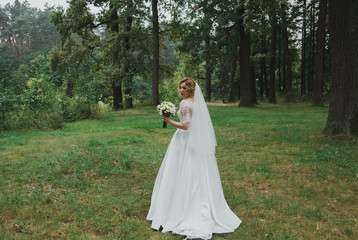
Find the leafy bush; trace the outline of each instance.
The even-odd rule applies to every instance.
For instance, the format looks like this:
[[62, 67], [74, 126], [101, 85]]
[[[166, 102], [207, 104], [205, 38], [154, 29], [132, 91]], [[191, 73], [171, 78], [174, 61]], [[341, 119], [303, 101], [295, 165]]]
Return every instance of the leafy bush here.
[[17, 102], [17, 98], [18, 98], [13, 89], [14, 88], [7, 87], [9, 88], [3, 88], [1, 92], [0, 90], [0, 114], [1, 112], [0, 120], [1, 118], [0, 125], [0, 130], [5, 130], [9, 128], [10, 127], [9, 124], [10, 122], [8, 121], [9, 115], [10, 112], [14, 110], [15, 104]]
[[56, 95], [56, 90], [51, 83], [45, 81], [41, 79], [31, 78], [28, 82], [28, 88], [22, 94], [18, 96], [18, 100], [16, 103], [17, 108], [9, 114], [8, 125], [10, 129], [19, 129], [30, 128], [49, 129], [58, 128], [62, 127], [63, 119], [61, 109], [58, 108], [56, 104], [56, 98], [53, 97]]
[[13, 130], [34, 128], [43, 129], [57, 129], [62, 127], [65, 122], [71, 122], [85, 119], [98, 117], [101, 111], [105, 111], [105, 107], [109, 107], [105, 105], [100, 107], [96, 104], [92, 104], [87, 98], [76, 96], [72, 98], [67, 97], [62, 89], [56, 87], [53, 83], [43, 80], [44, 79], [31, 78], [27, 83], [28, 88], [18, 95], [13, 88], [8, 87], [0, 93], [0, 103], [1, 119], [0, 130]]
[[64, 112], [65, 121], [70, 122], [86, 119], [91, 117], [91, 108], [89, 104], [82, 99], [77, 97], [75, 98], [70, 98], [67, 106]]

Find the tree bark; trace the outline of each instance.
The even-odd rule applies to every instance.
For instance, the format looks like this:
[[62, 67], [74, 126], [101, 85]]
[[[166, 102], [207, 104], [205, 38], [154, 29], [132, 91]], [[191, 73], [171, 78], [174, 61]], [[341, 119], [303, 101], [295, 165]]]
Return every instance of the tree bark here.
[[288, 44], [288, 36], [287, 27], [284, 31], [284, 43], [285, 67], [286, 71], [285, 82], [285, 101], [288, 102], [292, 102], [293, 100], [292, 80], [292, 71], [291, 56]]
[[235, 77], [237, 68], [238, 56], [237, 51], [238, 53], [238, 43], [239, 39], [235, 38], [234, 38], [232, 42], [232, 54], [231, 67], [231, 71], [229, 79], [229, 94], [228, 101], [231, 102], [235, 102], [234, 87], [235, 89]]
[[259, 81], [259, 85], [260, 91], [259, 89], [260, 100], [263, 101], [264, 97], [264, 90], [266, 93], [266, 98], [268, 95], [268, 89], [266, 80], [266, 41], [266, 37], [263, 32], [260, 38], [261, 52], [264, 56], [260, 58], [260, 70]]
[[[282, 50], [281, 37], [281, 29], [279, 29], [277, 39], [278, 37], [278, 55], [277, 59], [278, 65], [278, 91], [280, 92], [285, 88], [282, 88], [282, 80], [281, 63], [281, 59], [282, 53], [281, 48]], [[283, 76], [285, 79], [285, 69], [283, 69]], [[286, 65], [282, 66], [284, 67]], [[284, 64], [286, 63], [282, 63]]]
[[[207, 101], [211, 101], [211, 84], [212, 70], [211, 63], [210, 44], [210, 36], [207, 36], [207, 38], [205, 41], [205, 59], [206, 63], [205, 68], [206, 74], [205, 72], [206, 90], [206, 99]], [[210, 34], [209, 32], [208, 34]]]
[[283, 27], [282, 29], [283, 37], [284, 57], [285, 61], [284, 68], [285, 66], [285, 75], [284, 79], [285, 85], [284, 83], [285, 97], [285, 102], [291, 102], [293, 101], [292, 80], [292, 71], [291, 56], [289, 46], [288, 26], [286, 11], [286, 5], [282, 3], [281, 7], [283, 8], [283, 17], [282, 15]]
[[316, 44], [315, 65], [315, 77], [313, 87], [313, 106], [323, 106], [323, 101], [322, 97], [323, 89], [323, 83], [324, 63], [325, 41], [326, 26], [327, 6], [327, 0], [321, 0], [319, 3], [319, 17], [317, 25], [317, 40]]
[[303, 0], [303, 15], [302, 34], [302, 41], [301, 66], [301, 96], [305, 94], [306, 94], [306, 0]]
[[122, 89], [121, 82], [117, 83], [116, 82], [112, 82], [113, 105], [113, 109], [116, 110], [123, 108], [123, 104], [122, 100], [123, 98], [122, 93]]
[[308, 68], [307, 87], [308, 93], [312, 93], [313, 89], [314, 70], [314, 66], [315, 54], [314, 55], [315, 49], [315, 2], [311, 1], [311, 8], [310, 25], [309, 44], [309, 52], [308, 61], [309, 63]]
[[[124, 38], [124, 47], [127, 55], [127, 59], [124, 60], [124, 64], [125, 64], [124, 68], [125, 80], [125, 107], [128, 108], [133, 108], [133, 99], [131, 93], [132, 95], [132, 73], [130, 72], [131, 62], [130, 57], [131, 59], [130, 53], [131, 55], [130, 48], [130, 38], [132, 26], [133, 19], [131, 15], [126, 16], [126, 23], [125, 32], [126, 36]], [[129, 9], [133, 8], [133, 2], [130, 0], [128, 4]]]
[[153, 63], [152, 82], [152, 100], [151, 105], [155, 106], [159, 104], [159, 29], [158, 12], [157, 3], [158, 5], [158, 0], [152, 0], [152, 11], [153, 17], [152, 21], [153, 25], [153, 33], [152, 37], [153, 41]]
[[263, 94], [264, 96], [264, 73], [266, 66], [265, 62], [265, 58], [263, 56], [260, 60], [260, 68], [259, 85], [259, 96], [261, 101], [265, 100], [264, 99]]
[[239, 27], [240, 35], [239, 61], [240, 63], [240, 96], [241, 94], [240, 100], [239, 107], [250, 107], [254, 105], [252, 99], [253, 99], [252, 94], [250, 74], [250, 34], [245, 32], [245, 31], [243, 23], [242, 21]]
[[253, 104], [257, 104], [258, 103], [257, 101], [256, 88], [255, 71], [255, 66], [253, 62], [250, 62], [250, 78], [252, 94], [252, 100]]
[[270, 79], [269, 96], [269, 102], [272, 103], [276, 103], [276, 98], [275, 79], [275, 72], [276, 68], [275, 64], [276, 54], [276, 30], [277, 26], [276, 21], [276, 13], [273, 9], [270, 17], [271, 31], [271, 42], [269, 70]]
[[[112, 75], [112, 80], [111, 78], [112, 83], [112, 87], [113, 105], [113, 109], [116, 110], [123, 108], [123, 102], [122, 85], [121, 80], [118, 75]], [[119, 31], [118, 18], [117, 10], [111, 2], [110, 7], [111, 11], [110, 16], [111, 22], [109, 26], [112, 32], [112, 34], [118, 34]], [[120, 61], [118, 56], [119, 54], [119, 49], [115, 49], [113, 52], [113, 60], [112, 64], [113, 66], [120, 65], [119, 61]]]
[[338, 0], [329, 0], [329, 50], [330, 54], [329, 58], [330, 70], [330, 90], [329, 109], [327, 123], [323, 131], [325, 135], [345, 134], [358, 136], [358, 60], [357, 56], [358, 50], [358, 28], [357, 24], [358, 20], [357, 11], [358, 13], [358, 2], [355, 0], [348, 0], [344, 1]]
[[24, 59], [23, 52], [24, 54], [22, 46], [23, 42], [22, 36], [22, 32], [20, 32], [19, 35], [19, 49], [20, 61], [22, 65], [23, 63]]
[[19, 52], [17, 46], [17, 42], [15, 40], [15, 36], [12, 36], [12, 40], [13, 48], [16, 60], [18, 60], [19, 56]]

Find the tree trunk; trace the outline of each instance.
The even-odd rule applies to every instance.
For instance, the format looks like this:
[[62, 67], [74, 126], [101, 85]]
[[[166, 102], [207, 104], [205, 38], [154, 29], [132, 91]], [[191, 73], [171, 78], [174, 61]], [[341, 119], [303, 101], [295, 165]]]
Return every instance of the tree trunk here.
[[[126, 22], [125, 33], [126, 35], [124, 39], [124, 46], [127, 56], [128, 56], [124, 61], [125, 67], [124, 65], [125, 83], [125, 107], [128, 108], [133, 108], [133, 99], [131, 93], [132, 95], [132, 73], [130, 72], [131, 62], [130, 57], [131, 59], [130, 44], [130, 37], [132, 26], [133, 19], [131, 15], [130, 15], [126, 17]], [[133, 2], [130, 0], [128, 4], [129, 9], [133, 8]]]
[[238, 43], [239, 39], [235, 38], [234, 38], [232, 42], [232, 47], [233, 47], [232, 51], [231, 70], [230, 76], [229, 79], [229, 97], [228, 101], [231, 102], [235, 102], [234, 87], [235, 89], [235, 77], [237, 68], [238, 56], [237, 52], [238, 50]]
[[272, 103], [276, 103], [276, 98], [275, 79], [275, 72], [276, 68], [275, 64], [276, 54], [276, 27], [277, 29], [276, 22], [276, 13], [274, 9], [272, 14], [271, 12], [270, 20], [271, 28], [271, 42], [269, 70], [270, 78], [269, 97], [269, 102]]
[[[281, 64], [281, 59], [282, 53], [281, 48], [282, 50], [281, 37], [281, 30], [279, 30], [278, 33], [278, 56], [277, 60], [278, 64], [278, 91], [281, 92], [283, 88], [282, 87], [282, 81]], [[283, 69], [283, 76], [285, 76], [285, 69]]]
[[315, 77], [313, 87], [313, 106], [322, 106], [323, 104], [322, 94], [323, 92], [323, 83], [324, 61], [325, 39], [326, 27], [327, 5], [327, 0], [321, 0], [319, 3], [319, 17], [317, 25], [317, 34], [316, 53], [315, 58], [316, 56], [315, 65]]
[[285, 101], [288, 102], [292, 102], [293, 100], [292, 80], [292, 71], [291, 56], [288, 44], [288, 35], [287, 28], [285, 28], [284, 33], [284, 45], [285, 65], [286, 72], [285, 81]]
[[283, 17], [282, 15], [283, 26], [282, 30], [283, 36], [283, 41], [284, 53], [285, 65], [284, 63], [285, 69], [285, 76], [284, 80], [285, 84], [284, 83], [285, 95], [285, 102], [291, 102], [293, 101], [292, 80], [292, 71], [291, 56], [289, 46], [288, 29], [287, 31], [288, 25], [287, 20], [286, 9], [287, 5], [283, 4], [282, 3], [281, 8], [283, 8]]
[[261, 58], [260, 61], [260, 68], [259, 85], [259, 93], [260, 101], [263, 101], [264, 99], [263, 94], [264, 96], [264, 72], [266, 67], [265, 65], [264, 58]]
[[330, 70], [330, 90], [329, 109], [327, 123], [323, 131], [325, 135], [344, 134], [348, 134], [358, 136], [358, 60], [357, 56], [358, 48], [358, 26], [357, 28], [358, 17], [356, 13], [358, 12], [358, 2], [355, 0], [348, 0], [344, 1], [338, 0], [329, 0], [329, 50], [330, 54], [329, 58]]
[[21, 31], [19, 34], [19, 50], [20, 60], [21, 64], [23, 64], [24, 58], [23, 53], [24, 53], [22, 45], [23, 44], [22, 33]]
[[250, 34], [245, 32], [244, 26], [242, 21], [239, 27], [240, 31], [240, 46], [239, 51], [240, 73], [240, 92], [241, 90], [240, 96], [241, 94], [240, 100], [239, 107], [248, 107], [253, 106], [253, 101], [251, 85], [250, 72]]
[[122, 92], [122, 87], [120, 81], [118, 85], [114, 82], [112, 82], [113, 100], [113, 109], [116, 110], [123, 108], [123, 104], [122, 99], [123, 99]]
[[12, 37], [12, 42], [14, 53], [16, 60], [18, 60], [19, 56], [17, 45], [16, 41], [15, 40], [15, 36]]
[[[264, 92], [264, 84], [266, 88], [267, 88], [266, 77], [266, 38], [264, 34], [262, 34], [260, 38], [261, 51], [263, 55], [265, 56], [260, 58], [260, 70], [259, 81], [259, 85], [260, 91], [259, 89], [260, 100], [263, 101], [264, 97], [263, 98]], [[267, 89], [266, 90], [265, 89], [267, 95]]]
[[255, 71], [255, 66], [253, 62], [250, 62], [250, 78], [252, 94], [252, 100], [253, 104], [257, 104], [258, 102], [257, 103], [256, 88]]
[[152, 19], [153, 27], [153, 33], [152, 37], [153, 41], [153, 62], [152, 83], [152, 100], [151, 105], [155, 106], [159, 104], [159, 52], [159, 27], [158, 14], [158, 10], [157, 6], [158, 0], [152, 0], [152, 7], [153, 21]]
[[65, 89], [66, 94], [69, 98], [73, 98], [73, 94], [74, 84], [71, 79], [72, 78], [67, 78], [67, 80], [65, 84], [66, 86], [66, 91]]
[[205, 68], [206, 74], [205, 72], [206, 90], [206, 99], [207, 101], [211, 101], [211, 84], [212, 70], [211, 63], [210, 44], [210, 36], [207, 36], [207, 38], [205, 41], [205, 58], [206, 64]]
[[[283, 91], [283, 90], [286, 91], [286, 83], [287, 75], [286, 73], [287, 63], [285, 59], [285, 51], [284, 53], [284, 58], [282, 70], [282, 89], [281, 91]], [[281, 57], [280, 55], [279, 57]]]
[[311, 13], [310, 20], [311, 18], [310, 25], [309, 45], [309, 54], [308, 58], [309, 63], [308, 70], [308, 83], [307, 85], [308, 93], [312, 93], [313, 89], [314, 70], [314, 63], [315, 53], [314, 55], [315, 49], [315, 2], [311, 2]]
[[303, 0], [303, 16], [302, 35], [302, 41], [301, 66], [301, 96], [305, 94], [306, 94], [306, 0]]
[[[113, 106], [113, 110], [118, 110], [122, 108], [123, 108], [123, 103], [122, 84], [120, 78], [118, 75], [113, 74], [111, 75], [112, 85]], [[119, 31], [118, 18], [117, 10], [112, 3], [110, 3], [110, 7], [111, 11], [110, 16], [111, 22], [109, 25], [110, 28], [112, 33], [110, 34], [118, 34]], [[113, 59], [112, 66], [119, 66], [120, 64], [118, 54], [119, 56], [119, 50], [117, 47], [117, 49], [113, 51]]]

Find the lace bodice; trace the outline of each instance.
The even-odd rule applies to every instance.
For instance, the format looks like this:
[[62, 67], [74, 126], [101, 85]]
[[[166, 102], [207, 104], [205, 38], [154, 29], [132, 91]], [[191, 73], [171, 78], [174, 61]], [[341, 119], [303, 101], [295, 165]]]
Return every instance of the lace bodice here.
[[190, 122], [192, 115], [193, 103], [191, 101], [187, 100], [182, 100], [180, 104], [180, 107], [177, 113], [181, 123], [183, 123]]

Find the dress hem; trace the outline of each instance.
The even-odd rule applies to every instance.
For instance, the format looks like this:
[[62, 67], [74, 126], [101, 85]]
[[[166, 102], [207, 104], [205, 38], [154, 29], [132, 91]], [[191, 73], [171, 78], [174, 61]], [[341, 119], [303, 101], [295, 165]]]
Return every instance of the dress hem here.
[[[228, 234], [232, 233], [241, 225], [242, 221], [240, 221], [236, 227], [229, 231], [217, 232], [213, 232], [209, 235], [211, 236], [188, 236], [191, 234], [186, 234], [190, 232], [190, 230], [177, 230], [175, 229], [171, 230], [167, 230], [163, 231], [166, 228], [162, 225], [158, 225], [160, 226], [158, 228], [150, 226], [152, 227], [150, 228], [156, 231], [160, 231], [160, 227], [163, 230], [160, 232], [165, 233], [170, 232], [175, 235], [187, 236], [186, 237], [186, 239], [199, 239], [208, 240], [212, 238], [212, 234]], [[148, 221], [153, 221], [153, 219], [145, 219]], [[182, 232], [179, 232], [180, 231]]]

